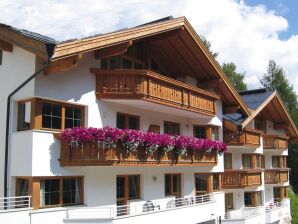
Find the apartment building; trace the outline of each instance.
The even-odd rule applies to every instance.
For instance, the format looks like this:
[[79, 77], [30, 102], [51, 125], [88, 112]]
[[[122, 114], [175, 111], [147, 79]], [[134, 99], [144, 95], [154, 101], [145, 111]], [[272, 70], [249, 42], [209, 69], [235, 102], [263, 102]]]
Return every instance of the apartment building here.
[[288, 172], [286, 161], [288, 140], [297, 138], [297, 129], [276, 92], [260, 90], [238, 94], [185, 17], [175, 18], [169, 17], [135, 27], [81, 39], [58, 42], [42, 35], [0, 24], [0, 72], [5, 78], [0, 90], [1, 98], [0, 120], [1, 168], [0, 205], [0, 221], [18, 223], [157, 223], [271, 223], [275, 222], [286, 223], [290, 219], [289, 202], [287, 198]]

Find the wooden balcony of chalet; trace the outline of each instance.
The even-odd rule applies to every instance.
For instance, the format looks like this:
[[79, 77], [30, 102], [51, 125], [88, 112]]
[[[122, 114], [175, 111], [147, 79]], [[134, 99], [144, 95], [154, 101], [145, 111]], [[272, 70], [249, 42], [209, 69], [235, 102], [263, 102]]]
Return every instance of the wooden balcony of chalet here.
[[250, 186], [256, 185], [258, 186], [262, 185], [262, 172], [259, 170], [225, 170], [223, 174], [222, 175], [222, 188], [226, 189], [235, 188], [244, 188]]
[[263, 139], [263, 148], [266, 149], [275, 149], [286, 150], [288, 147], [288, 142], [289, 138], [287, 136], [271, 135], [265, 134], [267, 135], [262, 135]]
[[163, 152], [157, 151], [152, 155], [147, 154], [145, 150], [142, 150], [141, 148], [134, 153], [130, 153], [126, 150], [120, 145], [115, 148], [111, 149], [104, 149], [98, 148], [96, 144], [89, 144], [81, 145], [78, 147], [72, 147], [65, 142], [66, 141], [61, 140], [61, 144], [60, 157], [59, 161], [61, 166], [150, 166], [154, 165], [163, 166], [215, 166], [217, 163], [217, 151], [207, 152], [203, 150], [194, 152], [183, 156], [175, 154], [173, 151], [169, 152]]
[[269, 169], [265, 170], [265, 183], [268, 184], [276, 184], [289, 181], [289, 169], [285, 168], [281, 169]]
[[232, 146], [240, 146], [258, 148], [260, 145], [261, 133], [263, 132], [253, 129], [246, 129], [244, 130], [239, 135], [238, 133], [234, 133], [227, 131], [224, 134], [224, 141], [227, 145]]
[[168, 77], [148, 70], [122, 69], [114, 69], [116, 70], [91, 68], [90, 71], [96, 75], [96, 94], [99, 99], [112, 100], [128, 100], [135, 103], [133, 100], [141, 100], [166, 106], [177, 108], [184, 110], [209, 116], [215, 116], [216, 112], [216, 101], [220, 97], [216, 94]]

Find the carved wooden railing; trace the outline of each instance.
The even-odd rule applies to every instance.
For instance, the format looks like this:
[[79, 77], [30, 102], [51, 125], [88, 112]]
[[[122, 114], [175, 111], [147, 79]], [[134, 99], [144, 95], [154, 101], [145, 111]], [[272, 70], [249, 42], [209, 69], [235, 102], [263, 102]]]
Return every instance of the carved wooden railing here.
[[271, 169], [269, 170], [265, 170], [265, 183], [268, 184], [273, 184], [281, 182], [287, 182], [289, 180], [288, 175], [288, 169]]
[[147, 70], [104, 70], [93, 68], [90, 71], [96, 75], [96, 93], [98, 98], [103, 99], [140, 99], [164, 105], [182, 109], [206, 115], [213, 116], [216, 114], [216, 101], [220, 97], [216, 94], [176, 80]]
[[229, 132], [228, 131], [224, 133], [224, 142], [231, 146], [243, 146], [258, 147], [260, 146], [260, 142], [261, 132], [257, 130], [251, 129], [245, 129], [241, 134]]
[[262, 135], [263, 139], [263, 148], [266, 149], [280, 149], [284, 150], [288, 148], [288, 140], [289, 138], [285, 136], [271, 135]]
[[171, 165], [194, 166], [215, 166], [217, 163], [217, 151], [206, 152], [205, 150], [195, 151], [191, 151], [183, 156], [179, 155], [172, 151], [168, 152], [157, 151], [151, 155], [147, 153], [144, 149], [140, 148], [134, 153], [130, 153], [122, 146], [118, 146], [113, 149], [108, 149], [106, 150], [99, 148], [95, 145], [90, 144], [82, 145], [78, 147], [71, 147], [65, 142], [61, 140], [60, 163], [61, 166], [129, 166], [133, 165], [138, 166], [147, 166], [154, 165], [167, 166]]
[[226, 171], [226, 169], [222, 176], [222, 187], [227, 189], [232, 188], [243, 188], [248, 186], [257, 185], [261, 185], [262, 183], [261, 171], [250, 171], [238, 170], [234, 170]]

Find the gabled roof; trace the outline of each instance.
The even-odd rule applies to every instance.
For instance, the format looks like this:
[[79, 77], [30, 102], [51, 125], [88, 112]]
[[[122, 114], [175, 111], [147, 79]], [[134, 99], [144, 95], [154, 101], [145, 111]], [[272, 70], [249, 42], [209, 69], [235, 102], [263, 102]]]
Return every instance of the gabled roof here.
[[[216, 81], [216, 86], [215, 90], [220, 93], [224, 106], [227, 107], [239, 109], [244, 116], [248, 116], [250, 111], [236, 90], [223, 72], [220, 65], [218, 64], [185, 17], [175, 18], [167, 17], [162, 19], [154, 21], [132, 28], [119, 30], [114, 32], [92, 36], [87, 38], [71, 40], [62, 42], [57, 42], [50, 38], [35, 33], [6, 26], [0, 26], [0, 38], [20, 46], [46, 59], [51, 59], [52, 62], [70, 58], [69, 63], [75, 64], [71, 58], [85, 53], [126, 43], [155, 36], [165, 38], [172, 33], [176, 35], [173, 42], [167, 40], [160, 45], [157, 45], [151, 49], [156, 51], [155, 56], [169, 59], [172, 55], [172, 59], [177, 61], [168, 63], [170, 68], [177, 63], [181, 71], [187, 74], [192, 73], [200, 76], [199, 81], [206, 82]], [[162, 47], [166, 47], [174, 52], [167, 53], [160, 52]]]
[[260, 89], [256, 90], [253, 90], [240, 93], [246, 103], [252, 110], [251, 114], [244, 120], [243, 120], [241, 124], [242, 128], [246, 127], [256, 116], [260, 116], [261, 118], [269, 120], [273, 120], [277, 124], [282, 124], [287, 130], [289, 134], [292, 138], [298, 138], [298, 130], [295, 124], [282, 100], [277, 91], [272, 91], [265, 89]]

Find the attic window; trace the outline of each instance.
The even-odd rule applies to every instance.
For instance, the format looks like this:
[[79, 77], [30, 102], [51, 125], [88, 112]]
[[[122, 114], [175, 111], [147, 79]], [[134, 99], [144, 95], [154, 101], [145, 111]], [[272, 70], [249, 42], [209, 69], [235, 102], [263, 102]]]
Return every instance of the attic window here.
[[3, 52], [0, 48], [0, 65], [2, 65]]

